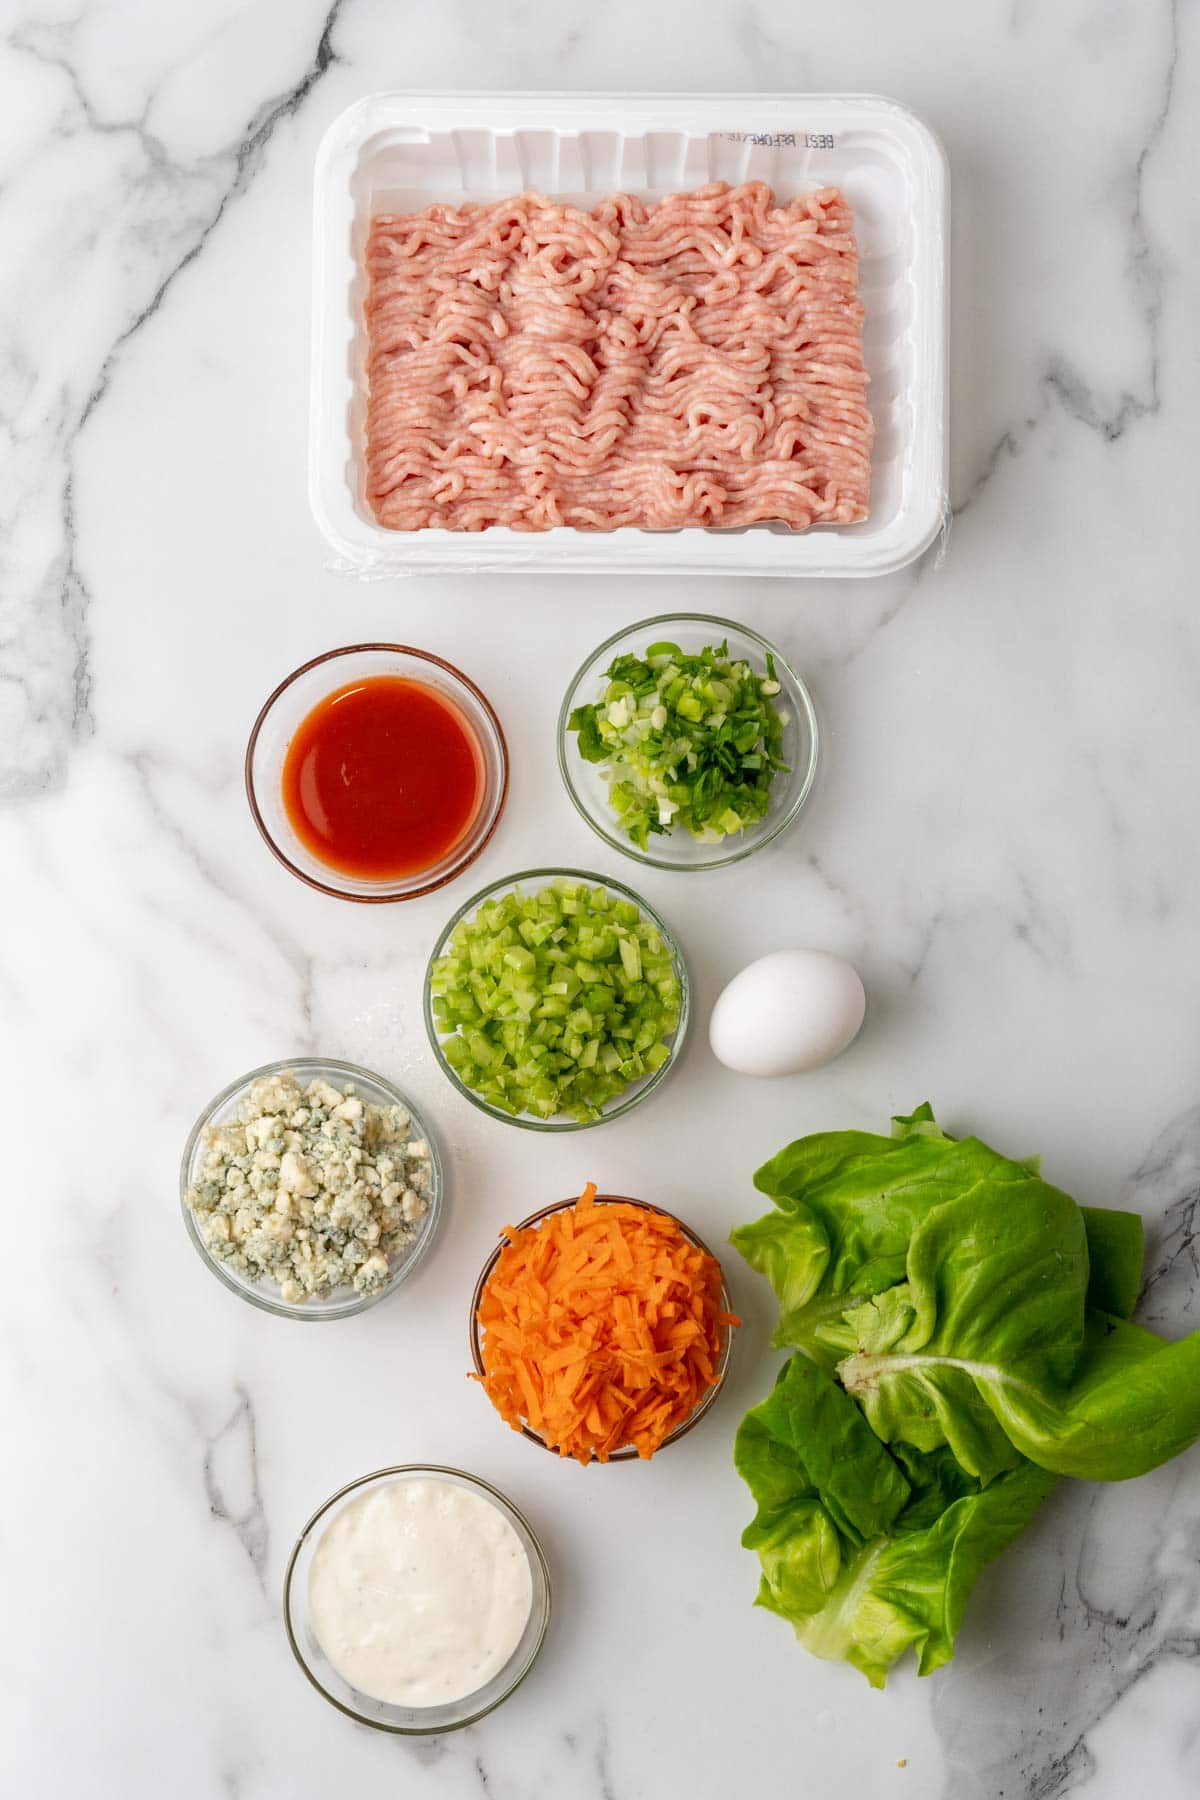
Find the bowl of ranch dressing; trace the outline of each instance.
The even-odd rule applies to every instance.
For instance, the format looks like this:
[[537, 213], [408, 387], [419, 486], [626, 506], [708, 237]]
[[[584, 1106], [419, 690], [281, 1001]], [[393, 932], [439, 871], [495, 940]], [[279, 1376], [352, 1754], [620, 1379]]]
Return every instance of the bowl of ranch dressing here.
[[470, 1724], [500, 1705], [524, 1679], [541, 1649], [550, 1621], [551, 1591], [546, 1557], [525, 1518], [502, 1494], [478, 1477], [445, 1466], [401, 1465], [362, 1476], [333, 1494], [306, 1523], [289, 1559], [284, 1588], [284, 1619], [290, 1646], [307, 1678], [332, 1705], [361, 1723], [401, 1734], [437, 1734]]

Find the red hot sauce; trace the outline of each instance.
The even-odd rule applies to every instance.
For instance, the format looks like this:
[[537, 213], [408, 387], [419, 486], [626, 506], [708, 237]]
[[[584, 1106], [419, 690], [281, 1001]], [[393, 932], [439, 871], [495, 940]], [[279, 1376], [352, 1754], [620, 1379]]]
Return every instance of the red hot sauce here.
[[303, 719], [286, 751], [282, 777], [282, 798], [291, 827], [312, 855], [345, 875], [374, 881], [406, 878], [432, 868], [464, 838], [478, 814], [484, 792], [484, 760], [475, 733], [453, 702], [434, 688], [401, 676], [373, 676], [343, 687], [328, 695]]

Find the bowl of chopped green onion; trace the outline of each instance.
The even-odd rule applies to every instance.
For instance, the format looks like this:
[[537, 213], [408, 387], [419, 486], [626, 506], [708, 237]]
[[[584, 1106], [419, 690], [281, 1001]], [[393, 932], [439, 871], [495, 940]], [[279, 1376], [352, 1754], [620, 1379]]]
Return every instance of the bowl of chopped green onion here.
[[818, 760], [818, 724], [808, 689], [776, 648], [750, 628], [716, 616], [663, 614], [632, 626], [604, 641], [575, 674], [564, 698], [557, 727], [558, 764], [568, 793], [579, 814], [608, 845], [651, 866], [682, 870], [710, 869], [741, 860], [775, 839], [795, 821], [811, 790]]
[[540, 868], [506, 878], [479, 892], [451, 918], [432, 954], [425, 978], [424, 1011], [428, 1036], [443, 1072], [469, 1101], [495, 1118], [541, 1132], [581, 1129], [623, 1115], [654, 1091], [672, 1068], [685, 1039], [689, 1010], [688, 976], [680, 947], [664, 921], [639, 897], [617, 880], [584, 871]]

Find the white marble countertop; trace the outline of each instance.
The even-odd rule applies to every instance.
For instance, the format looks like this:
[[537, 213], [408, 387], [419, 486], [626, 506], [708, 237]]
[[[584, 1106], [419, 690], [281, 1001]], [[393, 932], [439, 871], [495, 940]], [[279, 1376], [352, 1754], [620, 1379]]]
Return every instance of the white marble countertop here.
[[[770, 1382], [769, 1295], [728, 1257], [745, 1329], [726, 1394], [704, 1428], [648, 1467], [563, 1468], [503, 1429], [463, 1372], [469, 1286], [500, 1224], [592, 1177], [680, 1209], [714, 1240], [757, 1209], [748, 1177], [762, 1157], [809, 1128], [872, 1126], [923, 1099], [1091, 1202], [1140, 1206], [1153, 1235], [1146, 1317], [1172, 1332], [1194, 1317], [1200, 1168], [1200, 938], [1197, 933], [1200, 616], [1195, 604], [1200, 10], [1186, 1], [804, 6], [527, 0], [490, 8], [312, 0], [8, 0], [0, 30], [0, 776], [0, 978], [9, 1266], [0, 1320], [6, 1482], [0, 1790], [18, 1800], [429, 1795], [432, 1800], [713, 1800], [760, 1794], [974, 1800], [1193, 1796], [1200, 1788], [1200, 1451], [1147, 1479], [1110, 1490], [1064, 1484], [1026, 1538], [983, 1578], [950, 1668], [873, 1694], [853, 1670], [813, 1662], [752, 1602], [757, 1572], [736, 1541], [751, 1508], [728, 1455], [736, 1419]], [[311, 159], [326, 122], [375, 87], [507, 87], [881, 91], [905, 100], [943, 135], [953, 172], [952, 535], [946, 557], [871, 584], [443, 578], [365, 587], [328, 572], [305, 497]], [[463, 663], [497, 702], [513, 744], [513, 800], [479, 880], [540, 861], [584, 862], [633, 879], [673, 920], [689, 952], [701, 1014], [742, 961], [788, 941], [844, 950], [862, 967], [872, 1001], [867, 1031], [845, 1059], [805, 1081], [755, 1084], [719, 1072], [697, 1031], [678, 1074], [643, 1111], [586, 1138], [532, 1139], [476, 1115], [430, 1065], [418, 1014], [425, 949], [459, 891], [398, 908], [350, 908], [305, 891], [257, 840], [241, 794], [241, 749], [261, 697], [290, 666], [338, 642], [395, 636]], [[345, 1478], [397, 1459], [457, 1462], [494, 1479], [537, 1523], [555, 1570], [555, 1623], [540, 1665], [508, 1707], [462, 1735], [410, 1744], [355, 1727], [320, 1702], [294, 1668], [280, 1624], [280, 1577], [298, 1525]], [[195, 1111], [228, 1078], [270, 1057], [320, 1050], [393, 1073], [430, 1110], [449, 1156], [451, 1216], [412, 1290], [354, 1322], [306, 1330], [239, 1306], [199, 1265], [178, 1220], [176, 1160]], [[594, 841], [561, 794], [550, 748], [560, 688], [585, 650], [635, 616], [699, 601], [776, 637], [811, 679], [827, 733], [821, 787], [795, 834], [747, 867], [696, 880], [641, 873]]]

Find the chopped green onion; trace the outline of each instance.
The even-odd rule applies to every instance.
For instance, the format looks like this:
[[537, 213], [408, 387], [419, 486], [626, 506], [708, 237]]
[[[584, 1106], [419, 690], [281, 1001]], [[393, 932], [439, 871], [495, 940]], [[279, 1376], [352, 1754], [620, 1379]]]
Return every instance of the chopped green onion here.
[[771, 783], [788, 769], [781, 756], [783, 721], [773, 702], [781, 690], [772, 656], [766, 655], [766, 674], [757, 673], [748, 662], [732, 660], [726, 642], [689, 656], [671, 642], [649, 644], [643, 658], [628, 653], [614, 658], [597, 702], [576, 707], [568, 721], [583, 760], [605, 766], [610, 805], [623, 832], [644, 851], [651, 836], [681, 828], [700, 842], [713, 843], [742, 831], [767, 815]]
[[460, 921], [430, 970], [431, 1010], [446, 1061], [464, 1084], [505, 1114], [528, 1112], [546, 1120], [561, 1115], [590, 1123], [629, 1086], [665, 1065], [681, 1014], [681, 988], [672, 953], [656, 926], [634, 904], [579, 881], [564, 877], [531, 895], [518, 890], [484, 901], [472, 918]]

